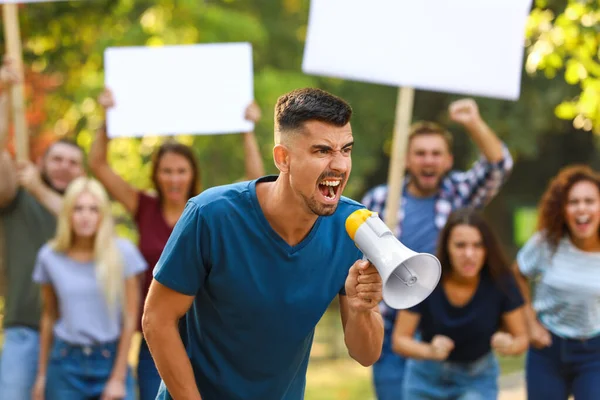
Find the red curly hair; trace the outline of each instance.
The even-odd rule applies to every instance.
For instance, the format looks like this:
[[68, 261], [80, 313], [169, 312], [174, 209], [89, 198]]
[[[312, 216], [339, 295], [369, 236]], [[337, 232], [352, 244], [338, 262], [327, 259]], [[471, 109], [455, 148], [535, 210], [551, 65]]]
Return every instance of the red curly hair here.
[[[565, 217], [565, 208], [567, 204], [569, 192], [575, 184], [583, 181], [590, 182], [596, 185], [600, 192], [600, 175], [588, 166], [584, 165], [574, 165], [563, 168], [559, 172], [550, 182], [545, 192], [542, 197], [539, 205], [538, 230], [543, 233], [545, 239], [550, 245], [553, 250], [556, 250], [561, 239], [569, 232]], [[600, 236], [600, 227], [598, 233]]]

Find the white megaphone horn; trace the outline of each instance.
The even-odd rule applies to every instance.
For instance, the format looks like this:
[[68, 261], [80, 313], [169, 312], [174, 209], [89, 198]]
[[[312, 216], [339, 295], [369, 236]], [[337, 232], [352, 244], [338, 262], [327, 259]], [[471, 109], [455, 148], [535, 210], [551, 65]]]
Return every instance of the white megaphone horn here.
[[377, 269], [382, 279], [383, 285], [383, 299], [386, 304], [395, 309], [406, 309], [418, 304], [427, 298], [433, 291], [439, 282], [441, 274], [441, 265], [438, 259], [432, 254], [415, 252], [401, 243], [379, 217], [377, 213], [364, 209], [359, 209], [351, 214], [346, 220], [345, 227], [349, 235], [364, 255]]

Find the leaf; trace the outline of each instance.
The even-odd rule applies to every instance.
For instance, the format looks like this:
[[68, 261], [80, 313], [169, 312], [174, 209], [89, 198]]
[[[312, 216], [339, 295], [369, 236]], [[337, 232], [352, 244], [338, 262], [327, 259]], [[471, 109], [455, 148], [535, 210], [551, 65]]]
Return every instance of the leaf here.
[[568, 120], [573, 119], [577, 114], [577, 107], [575, 103], [571, 102], [563, 102], [556, 107], [554, 112], [557, 117], [561, 119]]
[[[553, 79], [564, 64], [564, 81], [571, 85], [580, 84], [580, 92], [574, 103], [578, 104], [578, 110], [593, 124], [595, 132], [600, 128], [600, 105], [597, 100], [600, 96], [600, 88], [591, 82], [600, 76], [600, 64], [597, 60], [600, 56], [600, 0], [568, 0], [565, 8], [554, 17], [551, 10], [560, 10], [560, 2], [536, 1], [536, 6], [531, 12], [527, 22], [526, 35], [529, 40], [529, 54], [526, 65], [527, 72], [531, 74], [536, 70], [541, 70], [548, 79]], [[562, 118], [575, 117], [580, 114], [573, 114], [572, 109], [560, 108], [562, 104], [555, 110]], [[563, 98], [565, 102], [570, 104], [569, 98], [574, 97], [570, 95]]]
[[587, 77], [587, 71], [583, 65], [578, 61], [571, 59], [567, 63], [565, 74], [565, 79], [567, 83], [571, 84], [575, 84], [579, 82]]

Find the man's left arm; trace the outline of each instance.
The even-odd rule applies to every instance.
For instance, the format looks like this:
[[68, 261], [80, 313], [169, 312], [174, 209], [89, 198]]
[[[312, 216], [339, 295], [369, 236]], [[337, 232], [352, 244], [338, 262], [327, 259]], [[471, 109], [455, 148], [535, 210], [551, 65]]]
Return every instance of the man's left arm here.
[[382, 281], [375, 267], [367, 261], [359, 260], [351, 267], [345, 285], [345, 295], [340, 294], [339, 298], [342, 323], [346, 345], [350, 356], [364, 366], [369, 366], [373, 364], [379, 359], [383, 343], [384, 327], [383, 320], [379, 310], [378, 305], [382, 298]]
[[457, 179], [461, 184], [459, 192], [465, 201], [464, 206], [484, 206], [496, 195], [501, 187], [506, 181], [513, 167], [513, 159], [508, 149], [480, 115], [478, 107], [473, 99], [462, 99], [451, 104], [449, 108], [449, 115], [452, 120], [462, 125], [478, 148], [482, 155], [479, 161], [474, 164], [472, 168], [465, 172], [457, 175]]
[[449, 107], [449, 113], [451, 120], [464, 126], [473, 141], [489, 163], [498, 163], [504, 159], [503, 144], [502, 142], [487, 124], [480, 115], [478, 107], [475, 101], [471, 99], [463, 99], [452, 103]]

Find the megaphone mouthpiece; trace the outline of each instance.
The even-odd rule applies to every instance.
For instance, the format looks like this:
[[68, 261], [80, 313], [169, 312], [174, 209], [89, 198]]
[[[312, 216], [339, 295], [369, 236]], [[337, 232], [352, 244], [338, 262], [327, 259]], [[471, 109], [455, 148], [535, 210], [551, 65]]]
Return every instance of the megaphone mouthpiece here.
[[421, 302], [430, 295], [437, 285], [441, 276], [441, 265], [436, 257], [427, 253], [418, 253], [408, 248], [399, 241], [376, 213], [362, 208], [352, 213], [346, 220], [345, 226], [348, 234], [368, 260], [376, 267], [383, 281], [383, 300], [391, 307], [397, 309], [404, 309], [409, 308]]

